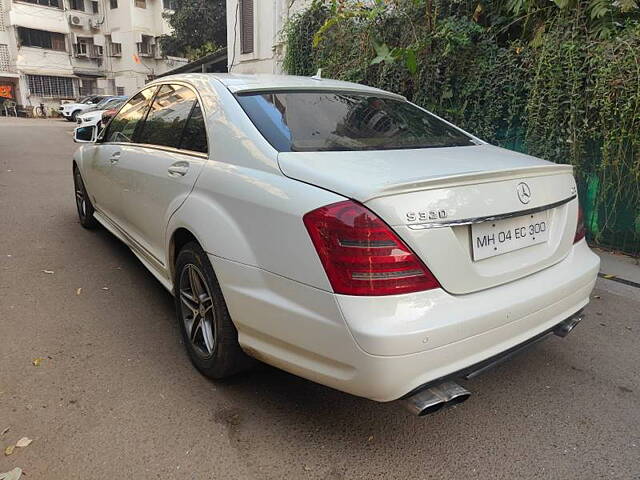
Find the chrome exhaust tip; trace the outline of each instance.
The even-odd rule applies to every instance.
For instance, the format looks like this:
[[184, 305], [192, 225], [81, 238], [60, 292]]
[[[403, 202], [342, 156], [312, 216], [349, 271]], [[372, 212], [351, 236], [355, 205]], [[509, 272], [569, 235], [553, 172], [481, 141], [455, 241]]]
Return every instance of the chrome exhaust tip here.
[[554, 334], [560, 337], [564, 338], [582, 321], [583, 317], [582, 313], [578, 311], [578, 313], [560, 323], [553, 331]]
[[451, 381], [447, 381], [434, 386], [420, 391], [402, 400], [406, 409], [418, 416], [423, 416], [437, 411], [443, 408], [447, 408], [461, 403], [468, 399], [471, 393], [461, 386]]

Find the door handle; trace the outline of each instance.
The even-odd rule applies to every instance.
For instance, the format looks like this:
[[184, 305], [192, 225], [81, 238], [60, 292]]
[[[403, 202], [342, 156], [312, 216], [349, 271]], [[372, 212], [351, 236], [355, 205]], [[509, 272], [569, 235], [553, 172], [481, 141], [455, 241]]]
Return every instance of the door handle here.
[[118, 151], [118, 152], [113, 153], [109, 159], [111, 164], [115, 164], [119, 161], [121, 154], [122, 153]]
[[183, 176], [188, 172], [189, 168], [189, 164], [186, 162], [177, 162], [173, 164], [168, 168], [168, 172], [170, 176]]

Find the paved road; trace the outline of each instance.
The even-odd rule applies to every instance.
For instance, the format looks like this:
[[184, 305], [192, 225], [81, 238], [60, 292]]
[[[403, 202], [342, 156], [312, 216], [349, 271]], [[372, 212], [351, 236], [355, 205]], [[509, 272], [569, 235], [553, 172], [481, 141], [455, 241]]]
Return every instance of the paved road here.
[[[0, 430], [11, 428], [0, 440], [2, 449], [26, 435], [35, 442], [9, 456], [0, 455], [0, 473], [19, 465], [30, 480], [85, 479], [450, 479], [467, 478], [640, 479], [640, 290], [601, 279], [586, 320], [566, 339], [552, 338], [517, 358], [466, 385], [475, 395], [460, 407], [418, 420], [394, 404], [378, 404], [334, 391], [267, 367], [224, 383], [214, 383], [200, 376], [188, 363], [173, 316], [172, 299], [124, 246], [102, 229], [92, 233], [78, 226], [73, 199], [70, 160], [74, 147], [70, 134], [72, 125], [64, 121], [1, 119], [0, 133]], [[38, 367], [32, 365], [33, 358], [44, 358]]]

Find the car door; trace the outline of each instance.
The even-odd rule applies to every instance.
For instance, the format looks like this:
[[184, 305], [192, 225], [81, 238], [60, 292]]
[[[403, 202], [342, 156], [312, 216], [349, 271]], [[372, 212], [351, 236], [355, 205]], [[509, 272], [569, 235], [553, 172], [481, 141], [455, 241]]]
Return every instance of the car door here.
[[203, 113], [195, 90], [184, 84], [161, 84], [145, 119], [136, 133], [135, 143], [119, 163], [124, 183], [123, 194], [123, 209], [127, 232], [158, 264], [165, 265], [165, 231], [170, 217], [184, 201], [190, 192], [207, 158], [207, 137]]
[[122, 202], [123, 182], [122, 172], [117, 165], [128, 152], [128, 146], [132, 143], [135, 132], [148, 109], [156, 88], [155, 86], [143, 90], [131, 98], [112, 120], [89, 157], [85, 158], [84, 167], [85, 181], [93, 203], [97, 210], [118, 226], [123, 222]]

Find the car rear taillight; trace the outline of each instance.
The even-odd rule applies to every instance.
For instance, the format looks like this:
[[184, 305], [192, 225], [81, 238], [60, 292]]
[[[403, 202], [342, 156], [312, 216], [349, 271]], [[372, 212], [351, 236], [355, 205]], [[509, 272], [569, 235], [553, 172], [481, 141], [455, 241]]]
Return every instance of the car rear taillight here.
[[576, 230], [574, 238], [574, 243], [576, 243], [584, 238], [586, 234], [586, 230], [584, 222], [584, 213], [582, 208], [580, 204], [578, 204], [578, 214]]
[[335, 293], [372, 296], [408, 293], [438, 288], [440, 285], [431, 272], [395, 233], [380, 219], [365, 207], [352, 201], [344, 201], [316, 209], [304, 215], [303, 220]]

